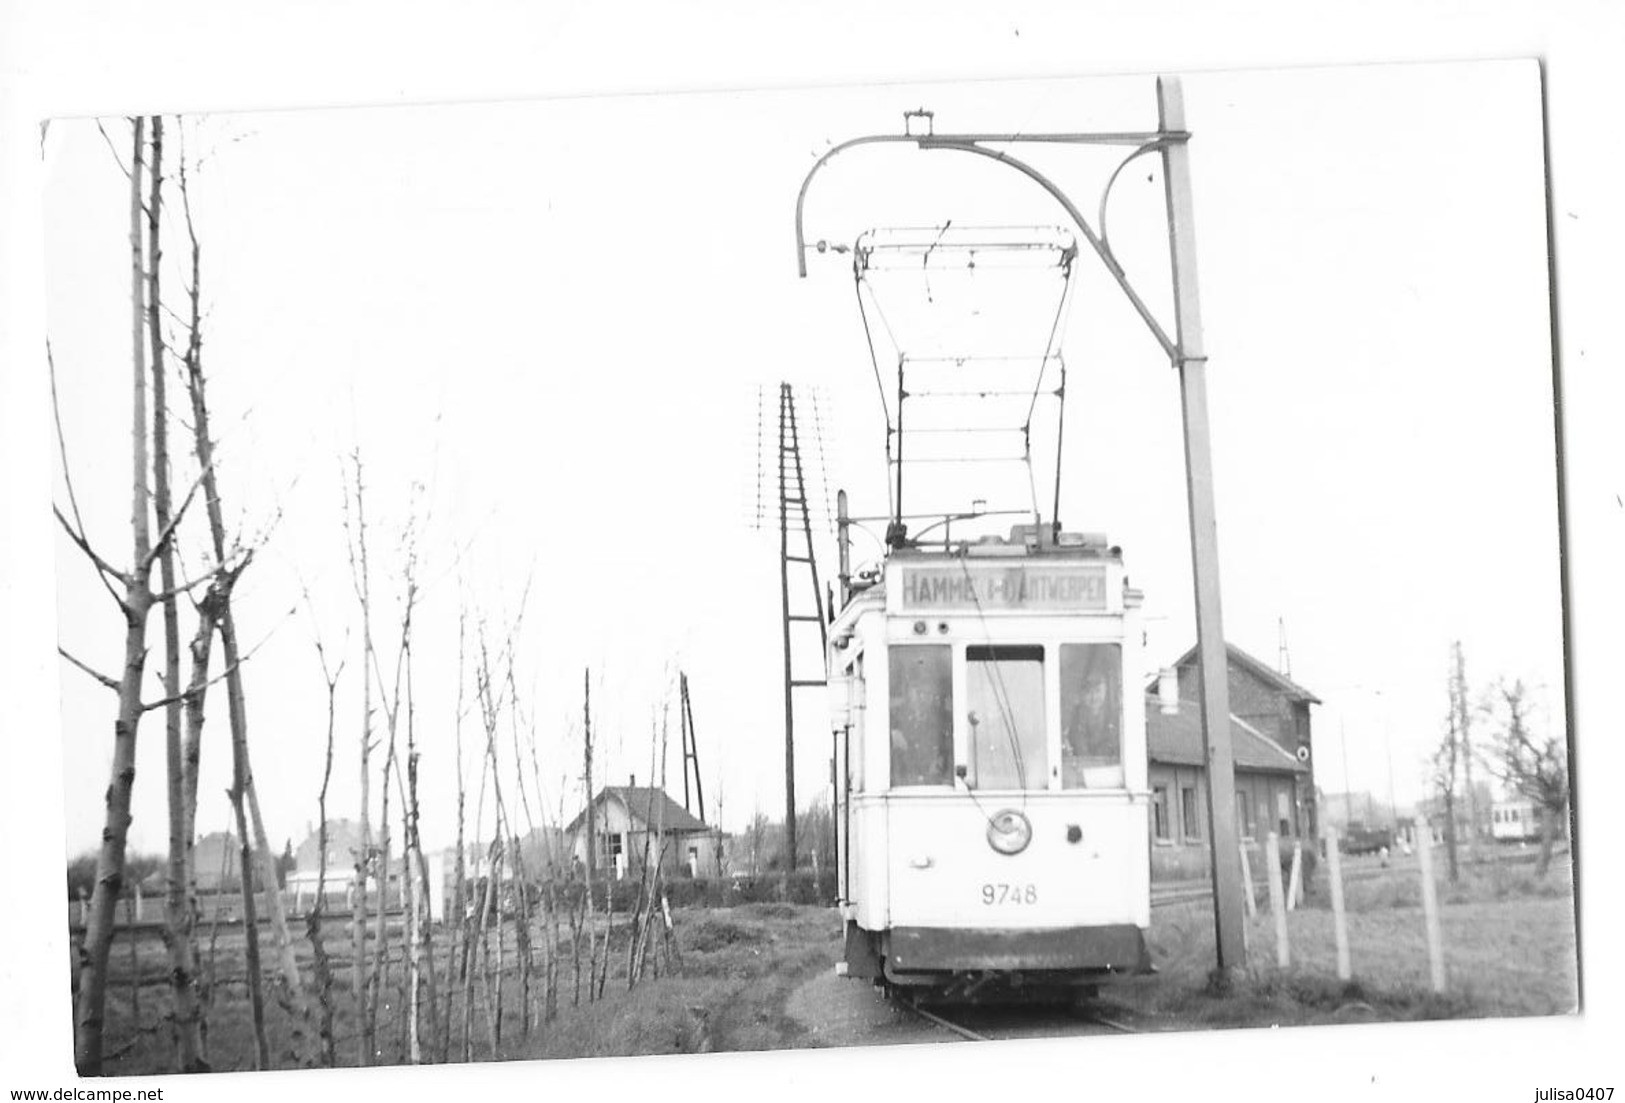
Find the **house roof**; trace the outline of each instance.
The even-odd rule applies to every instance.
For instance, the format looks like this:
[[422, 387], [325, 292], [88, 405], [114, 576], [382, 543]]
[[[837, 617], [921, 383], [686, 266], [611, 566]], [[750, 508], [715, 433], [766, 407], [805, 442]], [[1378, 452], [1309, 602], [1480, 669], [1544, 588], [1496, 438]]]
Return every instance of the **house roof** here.
[[[1194, 701], [1181, 701], [1180, 711], [1171, 715], [1163, 714], [1154, 695], [1148, 695], [1146, 704], [1148, 751], [1150, 761], [1161, 764], [1203, 766], [1207, 760], [1202, 736], [1199, 704]], [[1233, 762], [1238, 769], [1290, 773], [1306, 772], [1306, 767], [1247, 722], [1232, 714], [1230, 718]]]
[[[613, 797], [625, 807], [632, 816], [648, 824], [662, 824], [666, 832], [683, 832], [708, 831], [712, 829], [675, 802], [662, 790], [653, 787], [605, 786], [593, 801], [595, 807]], [[574, 831], [587, 814], [584, 808], [566, 827], [565, 831]]]
[[[1290, 698], [1312, 704], [1321, 704], [1321, 700], [1305, 688], [1279, 673], [1233, 644], [1227, 642], [1226, 647], [1230, 662], [1246, 670]], [[1198, 645], [1194, 645], [1173, 664], [1176, 668], [1190, 664], [1196, 657]], [[1148, 691], [1155, 691], [1154, 681], [1148, 687]]]
[[[328, 845], [334, 848], [344, 848], [359, 847], [361, 839], [361, 832], [359, 823], [347, 817], [327, 820]], [[295, 849], [302, 849], [315, 846], [319, 839], [320, 826], [309, 830]]]

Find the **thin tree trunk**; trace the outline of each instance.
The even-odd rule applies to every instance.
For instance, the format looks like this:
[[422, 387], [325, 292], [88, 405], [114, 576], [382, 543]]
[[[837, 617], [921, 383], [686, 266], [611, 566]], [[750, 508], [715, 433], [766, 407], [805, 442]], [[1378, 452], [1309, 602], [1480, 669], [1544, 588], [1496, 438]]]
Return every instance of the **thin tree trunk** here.
[[337, 1062], [332, 995], [332, 972], [321, 929], [325, 914], [329, 835], [326, 800], [332, 773], [336, 712], [336, 686], [343, 662], [336, 673], [329, 673], [323, 648], [318, 638], [317, 647], [328, 696], [328, 719], [326, 733], [323, 779], [318, 798], [319, 825], [318, 832], [318, 876], [315, 900], [306, 918], [306, 932], [312, 948], [318, 1007], [318, 1035], [321, 1063], [326, 1067], [335, 1067]]
[[1539, 811], [1541, 838], [1536, 873], [1537, 878], [1544, 878], [1549, 868], [1553, 850], [1555, 831], [1554, 818], [1558, 813], [1548, 807], [1537, 805]]
[[255, 1069], [262, 1070], [270, 1068], [270, 1055], [265, 1026], [261, 960], [258, 935], [252, 848], [249, 839], [243, 796], [242, 758], [234, 738], [233, 755], [233, 785], [227, 794], [232, 806], [240, 844], [239, 874], [245, 943], [246, 977], [250, 999], [252, 1021], [255, 1039]]
[[403, 840], [400, 877], [402, 958], [399, 984], [397, 990], [397, 1020], [399, 1024], [397, 1053], [411, 1064], [421, 1063], [417, 1048], [415, 1005], [416, 994], [412, 986], [414, 979], [417, 929], [416, 918], [417, 891], [412, 881], [413, 874], [410, 850]]
[[[195, 955], [195, 933], [201, 918], [195, 851], [196, 826], [204, 699], [213, 638], [223, 598], [217, 593], [217, 583], [228, 589], [233, 576], [223, 574], [225, 565], [215, 564], [217, 574], [198, 606], [198, 627], [189, 648], [194, 668], [193, 680], [184, 704], [186, 724], [182, 749], [183, 822], [182, 827], [187, 921], [193, 934]], [[182, 155], [178, 162], [178, 176], [190, 247], [191, 284], [188, 290], [189, 310], [188, 337], [185, 358], [189, 394], [194, 376], [194, 367], [201, 361], [202, 323], [200, 302], [201, 252], [190, 211], [183, 127], [181, 131]], [[206, 1068], [207, 1023], [200, 1006], [198, 1029], [200, 1059]]]
[[503, 991], [505, 976], [505, 951], [501, 910], [501, 895], [500, 888], [505, 855], [499, 851], [493, 874], [493, 881], [496, 886], [497, 914], [492, 928], [496, 943], [496, 956], [493, 999], [494, 1013], [492, 1024], [492, 1055], [494, 1060], [499, 1057], [504, 1012]]
[[[166, 920], [165, 937], [172, 999], [171, 1030], [178, 1072], [197, 1072], [208, 1068], [202, 1061], [192, 916], [188, 909], [186, 771], [183, 749], [179, 627], [173, 545], [166, 542], [159, 555], [160, 585], [168, 597], [163, 603], [165, 721], [169, 830], [169, 848], [165, 904]], [[159, 309], [161, 301], [161, 247], [162, 117], [152, 118], [151, 179], [148, 206], [148, 287], [147, 316], [153, 388], [154, 517], [160, 531], [167, 530], [172, 519], [168, 443], [167, 379]]]
[[134, 124], [134, 150], [131, 166], [130, 229], [133, 314], [132, 493], [133, 561], [122, 605], [126, 623], [124, 665], [119, 687], [110, 783], [105, 797], [106, 813], [80, 971], [80, 998], [76, 1009], [75, 1062], [81, 1076], [101, 1075], [107, 976], [115, 905], [123, 887], [126, 841], [131, 818], [130, 809], [135, 770], [136, 735], [141, 712], [140, 690], [145, 668], [145, 624], [153, 599], [148, 587], [150, 536], [148, 520], [146, 369], [143, 341], [143, 270], [141, 252], [141, 172], [143, 160], [144, 121], [138, 118]]
[[134, 895], [127, 894], [124, 899], [125, 907], [126, 935], [130, 973], [129, 986], [132, 1022], [136, 1031], [141, 1030], [140, 987], [140, 967], [137, 943], [135, 904]]
[[488, 958], [485, 957], [485, 931], [492, 888], [488, 861], [488, 872], [480, 891], [479, 905], [475, 912], [476, 928], [464, 942], [464, 965], [462, 1053], [464, 1062], [472, 1060], [472, 1016], [474, 1004], [474, 987], [475, 971], [470, 960], [476, 938], [480, 943], [482, 982], [486, 997], [487, 1021], [490, 1021]]
[[[276, 879], [276, 868], [264, 827], [248, 757], [246, 711], [234, 617], [230, 602], [231, 586], [222, 587], [219, 620], [228, 699], [228, 717], [233, 733], [234, 755], [241, 753], [240, 774], [234, 761], [234, 785], [241, 785], [251, 811], [258, 862], [266, 887], [269, 918], [279, 954], [280, 974], [286, 997], [299, 1009], [303, 1002], [302, 987]], [[210, 434], [205, 379], [201, 365], [197, 310], [198, 247], [193, 232], [193, 332], [187, 355], [188, 387], [194, 419], [194, 439], [216, 567], [220, 572], [226, 570], [226, 536], [217, 475], [214, 466], [214, 445]], [[247, 567], [247, 559], [237, 567], [237, 574]], [[152, 206], [158, 206], [156, 188]]]
[[385, 756], [381, 784], [380, 838], [378, 848], [379, 896], [378, 910], [374, 918], [374, 946], [370, 985], [366, 1007], [367, 1031], [374, 1043], [374, 1059], [381, 1055], [378, 1045], [378, 1019], [383, 990], [388, 983], [389, 964], [387, 930], [387, 915], [389, 907], [390, 836], [389, 829], [389, 782], [394, 760], [393, 739]]
[[[355, 904], [352, 910], [351, 935], [352, 967], [351, 986], [357, 1025], [358, 1063], [363, 1066], [372, 1065], [376, 1049], [375, 1031], [367, 1009], [372, 984], [365, 949], [366, 928], [368, 919], [368, 884], [374, 860], [370, 823], [370, 754], [372, 747], [372, 675], [373, 644], [370, 627], [370, 586], [364, 501], [365, 494], [362, 460], [358, 449], [353, 453], [356, 531], [349, 534], [348, 492], [345, 497], [345, 518], [353, 586], [361, 609], [363, 625], [363, 717], [360, 744], [360, 847], [355, 859], [354, 886]], [[384, 906], [382, 886], [379, 893], [380, 911]]]
[[516, 892], [514, 924], [521, 991], [521, 1034], [528, 1038], [530, 1033], [532, 1014], [531, 1003], [532, 969], [528, 888], [520, 839], [515, 834], [513, 841]]

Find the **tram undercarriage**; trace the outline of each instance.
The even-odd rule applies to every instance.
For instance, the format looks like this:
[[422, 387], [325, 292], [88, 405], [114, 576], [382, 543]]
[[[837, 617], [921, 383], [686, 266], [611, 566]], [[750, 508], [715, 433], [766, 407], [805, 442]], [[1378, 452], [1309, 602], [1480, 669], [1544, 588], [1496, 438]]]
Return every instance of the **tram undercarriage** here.
[[845, 954], [838, 971], [849, 978], [867, 978], [889, 991], [906, 991], [913, 997], [959, 1003], [1070, 1002], [1094, 997], [1100, 984], [1155, 972], [1141, 930], [1131, 924], [1030, 930], [902, 927], [880, 932], [866, 931], [850, 920], [846, 923]]

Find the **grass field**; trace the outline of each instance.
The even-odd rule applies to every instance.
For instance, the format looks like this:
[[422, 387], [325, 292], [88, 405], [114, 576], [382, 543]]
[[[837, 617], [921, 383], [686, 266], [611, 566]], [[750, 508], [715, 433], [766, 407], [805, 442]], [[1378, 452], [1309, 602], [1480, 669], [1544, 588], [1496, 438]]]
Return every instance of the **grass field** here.
[[[611, 938], [609, 975], [600, 1002], [583, 997], [577, 1005], [573, 957], [566, 945], [558, 962], [558, 1006], [555, 1020], [544, 1023], [540, 989], [533, 991], [531, 1030], [522, 1030], [522, 995], [512, 928], [504, 927], [503, 1029], [499, 1045], [493, 1051], [485, 1013], [485, 993], [476, 975], [469, 1047], [474, 1060], [626, 1055], [773, 1048], [789, 1044], [800, 1028], [782, 1012], [785, 1000], [796, 984], [832, 966], [840, 946], [839, 924], [832, 909], [771, 903], [724, 909], [684, 909], [674, 913], [677, 953], [648, 972], [632, 992], [626, 988], [627, 930], [622, 916]], [[151, 933], [135, 941], [136, 961], [132, 966], [127, 939], [115, 941], [107, 1009], [107, 1073], [129, 1075], [172, 1071], [173, 1058], [168, 1026], [167, 958], [160, 938]], [[215, 1071], [253, 1069], [254, 1037], [244, 969], [244, 939], [240, 928], [221, 927], [212, 945], [206, 928], [199, 949], [216, 977], [207, 1014], [207, 1054]], [[358, 1065], [358, 1031], [349, 981], [348, 925], [334, 919], [324, 927], [324, 940], [335, 971], [333, 997], [338, 1065]], [[265, 985], [267, 1034], [274, 1068], [303, 1067], [316, 1060], [315, 1023], [301, 1020], [276, 1002], [268, 971]], [[377, 1064], [406, 1061], [405, 1021], [398, 989], [399, 948], [381, 1001]], [[464, 1003], [460, 983], [451, 993], [452, 1057], [460, 1060]], [[450, 931], [437, 936], [436, 966], [443, 1010]], [[312, 957], [309, 943], [300, 938], [296, 954], [308, 979]], [[262, 960], [271, 960], [270, 936], [261, 930]]]
[[1578, 980], [1572, 883], [1566, 854], [1557, 857], [1544, 878], [1536, 878], [1529, 863], [1502, 860], [1463, 865], [1456, 886], [1435, 870], [1447, 984], [1442, 995], [1431, 990], [1420, 881], [1414, 861], [1381, 868], [1374, 860], [1348, 869], [1345, 891], [1352, 980], [1345, 984], [1337, 979], [1333, 918], [1322, 872], [1302, 907], [1287, 914], [1291, 966], [1277, 968], [1275, 928], [1264, 889], [1260, 888], [1260, 913], [1247, 924], [1250, 963], [1224, 999], [1216, 993], [1209, 976], [1214, 960], [1213, 913], [1208, 901], [1190, 902], [1154, 910], [1151, 949], [1159, 976], [1116, 989], [1113, 996], [1147, 1014], [1189, 1026], [1259, 1026], [1361, 1021], [1566, 1014], [1577, 1009]]
[[[1154, 908], [1150, 947], [1158, 975], [1113, 986], [1109, 998], [1170, 1029], [1559, 1014], [1575, 1011], [1578, 993], [1573, 896], [1566, 855], [1540, 879], [1528, 864], [1505, 861], [1463, 866], [1461, 883], [1451, 886], [1440, 869], [1438, 891], [1448, 983], [1443, 995], [1431, 991], [1418, 877], [1413, 864], [1351, 863], [1346, 890], [1353, 980], [1346, 984], [1336, 978], [1334, 935], [1322, 870], [1301, 908], [1288, 915], [1291, 967], [1276, 968], [1274, 924], [1260, 888], [1261, 913], [1248, 923], [1249, 967], [1223, 994], [1210, 983], [1214, 946], [1211, 904], [1201, 901]], [[797, 986], [833, 965], [840, 951], [839, 921], [833, 909], [785, 904], [751, 904], [727, 909], [682, 909], [675, 913], [677, 954], [628, 992], [624, 920], [611, 944], [611, 970], [602, 1001], [575, 1003], [572, 963], [567, 948], [559, 961], [558, 1016], [544, 1023], [536, 996], [532, 1029], [523, 1032], [513, 933], [506, 930], [502, 1039], [492, 1050], [482, 988], [475, 984], [470, 1053], [474, 1060], [608, 1056], [780, 1048], [803, 1044], [802, 1028], [784, 1012], [786, 999]], [[170, 1071], [163, 943], [149, 935], [136, 943], [141, 985], [132, 987], [128, 941], [115, 943], [108, 1007], [107, 1072], [122, 1075]], [[239, 929], [221, 927], [213, 949], [215, 984], [208, 1014], [208, 1054], [216, 1070], [253, 1068], [253, 1048]], [[335, 1032], [340, 1065], [358, 1064], [356, 1024], [348, 982], [348, 927], [333, 920], [324, 935], [335, 965]], [[314, 1030], [267, 997], [267, 1021], [274, 1067], [298, 1067], [314, 1061]], [[404, 1018], [394, 980], [382, 998], [378, 1063], [405, 1061]], [[453, 1060], [461, 1056], [461, 985], [452, 995]], [[437, 979], [444, 985], [449, 932], [437, 939]], [[301, 938], [298, 957], [309, 976], [310, 948]], [[211, 957], [207, 930], [201, 952]]]

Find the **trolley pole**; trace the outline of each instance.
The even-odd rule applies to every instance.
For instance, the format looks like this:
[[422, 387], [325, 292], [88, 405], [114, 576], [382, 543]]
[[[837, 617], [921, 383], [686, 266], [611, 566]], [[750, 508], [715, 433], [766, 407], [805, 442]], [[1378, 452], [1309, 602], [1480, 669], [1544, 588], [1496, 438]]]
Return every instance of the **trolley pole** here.
[[[1162, 146], [1174, 289], [1177, 351], [1172, 359], [1180, 377], [1199, 657], [1200, 713], [1205, 749], [1218, 970], [1230, 970], [1245, 966], [1245, 950], [1239, 842], [1235, 827], [1234, 766], [1229, 722], [1228, 659], [1222, 625], [1211, 444], [1206, 392], [1206, 364], [1195, 270], [1195, 241], [1188, 143], [1172, 142]], [[1186, 131], [1181, 83], [1176, 77], [1158, 77], [1159, 128], [1165, 133]]]

